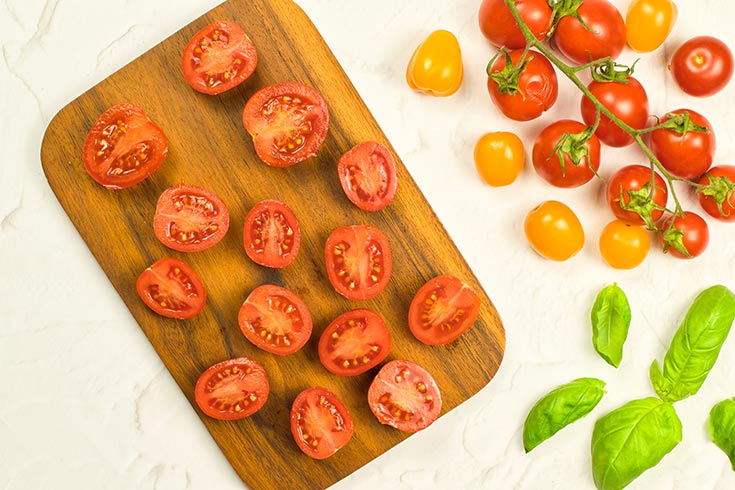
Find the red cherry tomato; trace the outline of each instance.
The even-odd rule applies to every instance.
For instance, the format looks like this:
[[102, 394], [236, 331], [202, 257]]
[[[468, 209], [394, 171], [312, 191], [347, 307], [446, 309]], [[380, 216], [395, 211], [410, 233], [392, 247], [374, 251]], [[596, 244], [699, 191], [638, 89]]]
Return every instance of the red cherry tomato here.
[[246, 103], [243, 113], [243, 122], [247, 131], [253, 138], [255, 150], [260, 159], [270, 166], [279, 167], [288, 167], [314, 156], [321, 146], [328, 132], [329, 116], [327, 105], [319, 92], [313, 88], [296, 82], [285, 82], [266, 86], [254, 94]]
[[733, 56], [728, 46], [719, 39], [709, 36], [698, 36], [682, 44], [675, 52], [669, 66], [673, 79], [682, 90], [688, 94], [699, 97], [705, 97], [713, 95], [723, 89], [732, 78], [734, 66]]
[[338, 162], [338, 173], [343, 190], [350, 201], [361, 209], [368, 211], [378, 211], [386, 207], [394, 198], [397, 188], [397, 171], [395, 161], [389, 150], [379, 143], [368, 141], [357, 145], [343, 155]]
[[583, 64], [606, 57], [616, 58], [621, 54], [626, 42], [626, 32], [625, 25], [622, 15], [614, 5], [606, 0], [583, 0], [577, 11], [584, 24], [573, 15], [564, 16], [559, 22], [553, 38], [559, 50], [569, 59], [579, 64]]
[[269, 384], [265, 370], [259, 363], [249, 358], [242, 357], [227, 360], [216, 364], [210, 367], [199, 377], [194, 390], [195, 400], [200, 409], [210, 417], [221, 420], [237, 420], [253, 415], [266, 403], [269, 393]]
[[735, 221], [735, 166], [723, 165], [710, 168], [704, 176], [697, 182], [701, 185], [708, 186], [715, 182], [720, 182], [716, 189], [712, 189], [712, 192], [703, 193], [701, 188], [698, 192], [699, 201], [703, 209], [710, 215], [720, 220], [731, 222]]
[[[507, 62], [505, 56], [501, 55], [496, 58], [490, 68], [487, 86], [492, 100], [505, 116], [513, 120], [524, 121], [535, 119], [552, 107], [558, 97], [558, 82], [556, 74], [552, 65], [545, 56], [531, 49], [525, 59], [526, 64], [517, 80], [517, 90], [506, 91], [493, 77], [503, 75]], [[512, 66], [517, 66], [524, 50], [514, 50], [509, 53]]]
[[667, 218], [662, 224], [662, 242], [664, 247], [664, 251], [669, 253], [674, 257], [687, 259], [696, 257], [702, 254], [705, 250], [709, 242], [709, 231], [707, 223], [698, 215], [692, 212], [686, 211], [683, 216], [677, 215], [673, 222], [673, 227], [671, 227], [671, 217]]
[[305, 389], [296, 398], [293, 403], [290, 414], [291, 433], [299, 449], [312, 458], [320, 460], [331, 456], [348, 443], [354, 433], [354, 426], [351, 414], [339, 398], [333, 392], [321, 387]]
[[182, 66], [185, 79], [190, 86], [199, 92], [212, 95], [220, 94], [238, 85], [251, 76], [257, 65], [258, 58], [254, 44], [239, 25], [230, 21], [217, 21], [206, 26], [194, 35], [188, 43], [183, 53]]
[[108, 189], [123, 189], [141, 182], [158, 169], [168, 154], [168, 141], [161, 128], [151, 121], [141, 108], [131, 104], [119, 104], [110, 108], [100, 115], [86, 136], [83, 149], [83, 163], [88, 174], [96, 181]]
[[453, 341], [463, 334], [476, 321], [480, 307], [480, 298], [469, 286], [456, 277], [449, 275], [443, 275], [431, 279], [418, 290], [411, 303], [409, 310], [409, 327], [413, 335], [420, 341], [429, 345], [444, 345]]
[[139, 295], [145, 304], [156, 313], [169, 318], [186, 319], [194, 317], [202, 311], [206, 301], [206, 291], [200, 279], [192, 268], [180, 260], [173, 258], [164, 258], [157, 261], [141, 273], [136, 282], [136, 288]]
[[[533, 147], [532, 160], [536, 172], [549, 183], [557, 187], [572, 188], [585, 184], [593, 178], [600, 165], [600, 144], [598, 138], [593, 134], [590, 139], [581, 145], [575, 141], [576, 136], [585, 130], [586, 126], [576, 121], [570, 120], [562, 120], [553, 123], [542, 130], [537, 137]], [[562, 162], [557, 151], [563, 151]], [[574, 163], [572, 156], [577, 156], [578, 164]], [[559, 145], [562, 138], [566, 139]], [[571, 137], [564, 137], [567, 133]]]
[[297, 257], [300, 247], [300, 239], [301, 235], [298, 220], [292, 211], [285, 203], [275, 200], [265, 200], [256, 204], [246, 216], [243, 237], [244, 247], [247, 254], [255, 263], [268, 267], [277, 268], [282, 268], [292, 263]]
[[[478, 17], [480, 29], [484, 36], [497, 47], [504, 47], [508, 49], [518, 49], [526, 47], [526, 40], [511, 12], [503, 0], [483, 0], [480, 7]], [[537, 39], [542, 40], [551, 24], [552, 10], [546, 0], [516, 0], [516, 6], [522, 19]]]
[[366, 300], [372, 298], [381, 292], [389, 282], [392, 270], [392, 261], [390, 247], [387, 239], [381, 231], [374, 227], [366, 225], [354, 225], [336, 229], [327, 239], [325, 247], [325, 258], [329, 280], [336, 291], [344, 297], [354, 300]]
[[256, 288], [250, 293], [239, 311], [238, 322], [241, 330], [248, 340], [257, 347], [271, 353], [279, 355], [288, 355], [296, 352], [303, 347], [310, 337], [312, 332], [312, 320], [309, 310], [300, 298], [292, 292], [284, 288], [273, 285], [263, 285]]
[[639, 165], [629, 165], [618, 170], [609, 181], [607, 189], [607, 200], [610, 207], [617, 218], [632, 224], [640, 225], [647, 224], [641, 216], [633, 210], [621, 208], [621, 203], [631, 206], [637, 206], [646, 214], [650, 216], [652, 224], [658, 221], [663, 215], [663, 209], [666, 205], [668, 197], [668, 188], [663, 178], [657, 172], [655, 176], [653, 194], [653, 199], [649, 202], [648, 198], [650, 191], [652, 173], [650, 167]]
[[383, 361], [387, 356], [391, 347], [390, 333], [381, 317], [372, 311], [365, 309], [359, 309], [350, 311], [339, 316], [325, 329], [320, 338], [318, 348], [319, 357], [322, 364], [327, 370], [336, 375], [343, 376], [352, 376], [361, 374], [371, 369]]
[[673, 115], [681, 115], [688, 113], [692, 123], [705, 128], [706, 132], [690, 130], [656, 129], [650, 133], [650, 149], [668, 171], [679, 177], [690, 180], [696, 180], [706, 172], [712, 164], [716, 148], [715, 134], [711, 125], [707, 119], [700, 114], [688, 109], [680, 109], [668, 114], [661, 119], [661, 123], [665, 123], [671, 119]]
[[211, 191], [201, 188], [180, 183], [165, 190], [158, 199], [153, 222], [154, 233], [161, 243], [172, 249], [183, 252], [195, 252], [209, 248], [217, 244], [227, 233], [229, 226], [229, 213], [223, 201]]
[[[634, 129], [639, 130], [645, 128], [649, 115], [649, 104], [646, 92], [642, 85], [633, 77], [628, 77], [628, 83], [616, 82], [603, 82], [593, 81], [587, 86], [592, 94], [613, 114]], [[634, 142], [633, 138], [605, 115], [601, 114], [600, 122], [595, 134], [599, 137], [601, 142], [613, 147], [621, 147], [629, 145]], [[581, 112], [584, 122], [589, 125], [593, 125], [596, 118], [596, 106], [583, 94], [581, 101]]]
[[371, 411], [382, 424], [386, 424], [399, 430], [407, 432], [415, 432], [427, 427], [437, 419], [441, 410], [442, 401], [439, 389], [432, 376], [420, 366], [412, 362], [403, 360], [394, 360], [384, 365], [371, 383], [368, 392], [368, 400]]

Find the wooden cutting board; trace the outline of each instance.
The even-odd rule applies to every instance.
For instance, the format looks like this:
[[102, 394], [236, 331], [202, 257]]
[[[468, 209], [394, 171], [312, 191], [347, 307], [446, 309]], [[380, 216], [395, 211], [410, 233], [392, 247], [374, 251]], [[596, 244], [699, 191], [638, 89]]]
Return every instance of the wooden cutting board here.
[[[335, 317], [350, 309], [367, 306], [385, 319], [394, 340], [389, 359], [411, 359], [434, 375], [443, 395], [443, 415], [484, 387], [496, 373], [503, 356], [506, 335], [496, 310], [398, 157], [399, 186], [395, 201], [378, 214], [361, 211], [347, 200], [338, 181], [336, 163], [340, 155], [360, 141], [375, 140], [393, 149], [320, 35], [303, 11], [290, 0], [230, 0], [204, 15], [70, 103], [49, 124], [41, 150], [43, 169], [57, 198], [195, 410], [243, 481], [253, 489], [325, 489], [409, 436], [378, 422], [366, 404], [367, 389], [377, 369], [353, 378], [331, 376], [320, 364], [317, 353], [318, 336]], [[320, 89], [330, 108], [330, 132], [318, 156], [288, 169], [269, 168], [258, 159], [240, 118], [248, 96], [268, 84], [292, 79]], [[108, 191], [85, 174], [80, 155], [85, 135], [98, 116], [111, 105], [125, 102], [136, 104], [164, 129], [171, 145], [168, 158], [154, 176], [128, 190]], [[260, 52], [256, 73], [237, 89], [216, 97], [196, 93], [184, 81], [180, 67], [182, 50], [191, 36], [207, 23], [222, 19], [234, 20], [244, 28]], [[322, 248], [329, 233], [339, 226], [364, 223], [379, 227], [389, 238], [395, 265], [389, 286], [373, 300], [357, 302], [344, 299], [333, 291], [326, 274]], [[180, 181], [214, 190], [228, 204], [232, 225], [224, 240], [211, 249], [189, 255], [166, 249], [153, 235], [152, 218], [159, 193]], [[237, 311], [250, 291], [263, 283], [282, 285], [297, 293], [309, 307], [314, 321], [314, 336], [299, 353], [279, 358], [252, 346], [239, 331]], [[445, 347], [430, 347], [415, 341], [407, 327], [408, 306], [415, 292], [431, 277], [448, 272], [470, 283], [481, 296], [483, 308], [475, 325], [457, 341]], [[252, 417], [234, 422], [217, 421], [201, 414], [193, 399], [193, 387], [200, 374], [213, 363], [237, 356], [253, 357], [266, 367], [272, 394], [264, 408]], [[289, 431], [289, 409], [299, 391], [317, 385], [328, 387], [345, 402], [355, 421], [355, 435], [348, 445], [328, 460], [314, 461], [298, 450]], [[179, 257], [197, 270], [209, 293], [205, 310], [193, 320], [181, 321], [158, 317], [145, 306], [136, 294], [135, 280], [146, 267], [163, 256]], [[243, 219], [252, 205], [269, 197], [287, 202], [300, 220], [303, 244], [297, 261], [281, 271], [258, 266], [249, 260], [242, 247]]]

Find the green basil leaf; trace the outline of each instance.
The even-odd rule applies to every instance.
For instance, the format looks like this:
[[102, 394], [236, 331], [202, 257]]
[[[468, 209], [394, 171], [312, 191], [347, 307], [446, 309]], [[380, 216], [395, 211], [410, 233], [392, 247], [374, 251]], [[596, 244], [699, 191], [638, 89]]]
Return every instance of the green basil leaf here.
[[598, 490], [621, 490], [648, 469], [653, 467], [682, 440], [682, 426], [672, 404], [651, 397], [632, 401], [605, 415], [596, 422], [593, 433], [591, 446], [593, 478]]
[[730, 331], [735, 315], [735, 295], [727, 287], [719, 285], [708, 288], [697, 296], [672, 340], [663, 362], [663, 371], [655, 360], [650, 368], [650, 379], [659, 397], [664, 401], [675, 402], [697, 393], [716, 361], [722, 346]]
[[733, 469], [735, 472], [735, 398], [731, 399], [725, 400], [715, 405], [710, 412], [709, 425], [710, 432], [713, 442], [726, 453], [731, 463]]
[[592, 338], [595, 349], [602, 358], [609, 364], [617, 368], [622, 361], [623, 347], [627, 337], [631, 319], [631, 310], [626, 295], [615, 283], [606, 287], [600, 291], [592, 308], [591, 319], [593, 334]]
[[599, 379], [591, 378], [580, 378], [564, 385], [557, 387], [539, 400], [529, 412], [524, 425], [523, 439], [525, 451], [529, 452], [544, 441], [566, 426], [585, 416], [598, 404], [605, 392], [605, 383]]

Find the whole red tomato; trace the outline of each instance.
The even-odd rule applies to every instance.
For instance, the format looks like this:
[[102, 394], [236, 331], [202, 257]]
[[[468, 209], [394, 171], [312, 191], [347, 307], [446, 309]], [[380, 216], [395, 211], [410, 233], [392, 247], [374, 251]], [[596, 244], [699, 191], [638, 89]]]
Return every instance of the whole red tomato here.
[[[526, 46], [526, 40], [507, 6], [503, 0], [483, 0], [480, 7], [478, 17], [480, 29], [485, 37], [496, 46], [511, 49], [518, 49]], [[539, 41], [544, 38], [551, 22], [552, 10], [546, 0], [516, 0], [516, 6], [522, 19]]]
[[606, 0], [584, 0], [576, 11], [584, 24], [574, 15], [568, 15], [561, 18], [553, 37], [557, 47], [565, 56], [576, 63], [583, 64], [605, 57], [617, 58], [621, 54], [626, 42], [626, 32], [625, 25], [622, 15], [614, 5]]
[[711, 167], [703, 177], [699, 180], [699, 184], [706, 187], [697, 189], [699, 201], [703, 209], [710, 215], [720, 220], [730, 222], [735, 221], [735, 166], [726, 165]]
[[498, 56], [489, 68], [487, 86], [492, 100], [505, 116], [513, 120], [524, 121], [535, 119], [552, 107], [558, 97], [558, 82], [556, 74], [552, 65], [546, 57], [537, 51], [529, 50], [521, 65], [518, 64], [525, 50], [518, 49]]
[[[634, 129], [639, 130], [645, 127], [649, 116], [649, 106], [647, 94], [643, 86], [634, 77], [628, 77], [627, 83], [614, 81], [606, 82], [592, 81], [587, 87], [594, 96], [613, 114]], [[609, 118], [602, 114], [596, 133], [601, 142], [613, 147], [621, 147], [629, 145], [634, 142], [633, 138], [618, 126]], [[596, 118], [596, 108], [587, 96], [583, 95], [581, 101], [581, 111], [584, 122], [589, 125], [593, 124]]]
[[598, 139], [593, 133], [589, 138], [583, 133], [587, 127], [579, 122], [571, 120], [562, 120], [553, 123], [542, 130], [535, 140], [532, 157], [534, 167], [537, 173], [552, 185], [567, 188], [577, 187], [591, 180], [594, 176], [600, 164], [600, 144]]
[[629, 165], [618, 170], [609, 181], [607, 192], [607, 200], [610, 207], [616, 217], [629, 223], [639, 225], [646, 224], [649, 228], [653, 228], [655, 223], [661, 218], [668, 198], [668, 190], [665, 180], [657, 173], [655, 174], [653, 194], [652, 199], [649, 200], [651, 189], [651, 167], [639, 165]]
[[700, 36], [691, 39], [679, 47], [674, 54], [669, 67], [674, 80], [684, 92], [691, 95], [701, 97], [711, 96], [724, 88], [733, 76], [734, 63], [732, 53], [725, 43], [718, 39], [710, 36]]
[[690, 180], [696, 180], [707, 171], [712, 163], [716, 147], [715, 134], [710, 123], [704, 116], [694, 111], [686, 109], [680, 109], [665, 115], [661, 120], [661, 124], [669, 122], [667, 127], [654, 130], [650, 135], [650, 149], [668, 171], [679, 177]]
[[687, 259], [696, 257], [702, 254], [708, 245], [709, 241], [709, 232], [707, 223], [698, 215], [692, 212], [687, 211], [681, 215], [677, 215], [673, 221], [673, 226], [671, 217], [667, 218], [662, 225], [663, 232], [661, 236], [664, 252], [668, 252], [674, 257]]

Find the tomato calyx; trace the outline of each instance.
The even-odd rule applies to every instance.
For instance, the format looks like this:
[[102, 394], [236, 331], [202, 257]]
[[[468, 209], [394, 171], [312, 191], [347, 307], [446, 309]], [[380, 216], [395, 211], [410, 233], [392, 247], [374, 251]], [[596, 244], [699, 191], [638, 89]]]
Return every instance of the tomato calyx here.
[[[534, 58], [534, 54], [524, 54], [515, 67], [508, 50], [502, 49], [489, 61], [486, 70], [488, 77], [498, 84], [498, 93], [514, 96], [519, 93], [525, 100], [525, 95], [519, 87], [519, 82], [521, 75], [526, 67]], [[497, 58], [502, 55], [505, 57], [505, 66], [500, 70], [496, 71], [492, 71], [492, 67]]]
[[[692, 257], [690, 253], [684, 244], [684, 232], [676, 227], [675, 222], [676, 220], [672, 218], [667, 227], [661, 231], [664, 244], [663, 248], [664, 254], [671, 248], [672, 248], [688, 258]], [[680, 216], [684, 216], [683, 212]]]
[[691, 118], [691, 114], [687, 111], [679, 113], [669, 113], [664, 116], [666, 122], [660, 123], [655, 127], [658, 129], [662, 129], [669, 130], [684, 138], [688, 132], [696, 132], [708, 134], [710, 132], [707, 127], [696, 124]]
[[735, 193], [735, 183], [725, 176], [716, 176], [706, 173], [705, 175], [710, 182], [706, 185], [701, 185], [695, 190], [699, 194], [710, 197], [715, 201], [718, 210], [722, 216], [728, 216], [730, 212], [726, 212], [723, 208], [723, 202], [730, 201]]
[[653, 212], [659, 210], [665, 210], [665, 208], [657, 204], [653, 199], [654, 189], [651, 183], [647, 182], [638, 190], [628, 190], [629, 201], [625, 202], [623, 189], [621, 187], [620, 200], [620, 208], [626, 211], [630, 211], [639, 215], [644, 221], [648, 229], [652, 231], [657, 230], [653, 217]]
[[634, 74], [635, 66], [639, 60], [635, 60], [630, 66], [624, 64], [618, 63], [610, 57], [606, 57], [591, 63], [591, 75], [593, 79], [598, 82], [605, 83], [613, 82], [618, 83], [628, 84], [630, 77]]
[[570, 16], [576, 18], [585, 29], [591, 32], [591, 30], [587, 23], [582, 19], [578, 11], [584, 0], [549, 0], [549, 3], [552, 8], [552, 14], [550, 23], [551, 27], [549, 28], [547, 37], [551, 37], [562, 18]]
[[591, 160], [588, 142], [594, 136], [597, 124], [599, 121], [599, 110], [596, 125], [587, 127], [579, 133], [564, 133], [559, 139], [553, 150], [559, 161], [563, 176], [564, 175], [566, 165], [565, 156], [568, 156], [572, 163], [576, 166], [580, 165], [583, 159], [595, 175], [599, 177], [599, 175], [594, 167], [590, 164]]

